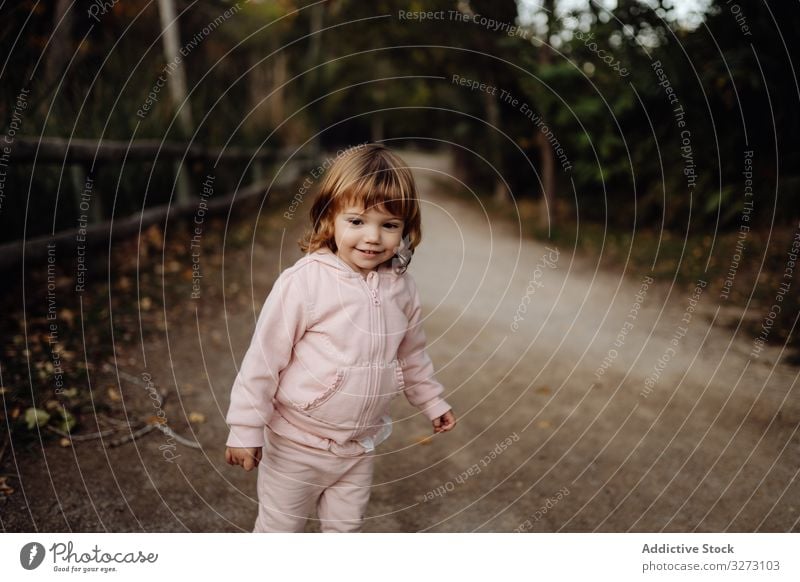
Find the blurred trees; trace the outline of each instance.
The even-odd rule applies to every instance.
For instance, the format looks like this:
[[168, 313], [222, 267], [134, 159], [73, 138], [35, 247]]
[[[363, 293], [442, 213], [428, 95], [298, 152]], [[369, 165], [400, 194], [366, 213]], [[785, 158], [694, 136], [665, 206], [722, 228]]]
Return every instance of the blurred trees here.
[[[542, 2], [538, 12], [546, 15], [527, 28], [519, 30], [515, 2], [462, 1], [396, 2], [384, 0], [375, 3], [333, 2], [323, 37], [324, 54], [328, 61], [322, 71], [320, 122], [327, 145], [395, 137], [443, 140], [454, 143], [462, 179], [484, 196], [501, 196], [506, 182], [513, 197], [540, 199], [545, 191], [566, 207], [555, 214], [570, 215], [578, 204], [582, 217], [617, 225], [662, 226], [683, 232], [690, 221], [701, 226], [735, 227], [742, 208], [744, 181], [741, 175], [745, 150], [755, 151], [755, 171], [764, 199], [755, 213], [762, 224], [770, 222], [776, 187], [783, 192], [776, 204], [787, 210], [778, 218], [787, 222], [797, 215], [797, 149], [790, 140], [797, 128], [798, 95], [790, 57], [797, 41], [790, 32], [800, 21], [800, 8], [787, 4], [769, 8], [759, 0], [739, 1], [734, 9], [725, 0], [712, 1], [706, 20], [690, 30], [675, 20], [668, 3], [619, 0], [611, 11], [593, 3], [563, 15], [556, 0]], [[476, 81], [495, 91], [471, 90], [452, 82], [453, 74]], [[672, 103], [654, 67], [657, 62], [678, 101]], [[401, 18], [401, 12], [423, 11], [443, 17]], [[552, 153], [558, 145], [564, 150], [561, 160]], [[519, 101], [501, 100], [501, 90]], [[461, 20], [455, 13], [474, 17]]]
[[[723, 0], [714, 0], [704, 22], [692, 31], [664, 19], [664, 7], [631, 0], [619, 0], [615, 9], [607, 13], [593, 4], [591, 10], [573, 13], [574, 20], [586, 23], [562, 41], [557, 58], [547, 65], [525, 50], [525, 68], [537, 71], [544, 82], [554, 89], [555, 98], [538, 83], [526, 83], [526, 94], [537, 99], [575, 161], [572, 176], [582, 217], [618, 224], [661, 225], [684, 231], [689, 220], [701, 226], [736, 227], [743, 204], [745, 150], [754, 150], [754, 175], [759, 200], [755, 212], [762, 225], [771, 221], [775, 203], [785, 211], [778, 220], [786, 223], [797, 218], [798, 147], [792, 142], [798, 128], [798, 94], [791, 54], [797, 54], [796, 37], [788, 32], [800, 24], [800, 9], [787, 3], [769, 7], [759, 0], [738, 1], [734, 10]], [[689, 137], [697, 183], [691, 188], [689, 183], [682, 135]], [[671, 104], [653, 66], [659, 61], [678, 100]], [[564, 183], [559, 193], [566, 201], [574, 197]], [[744, 15], [751, 34], [745, 35], [738, 14]], [[679, 125], [677, 106], [683, 107], [685, 127]]]
[[[531, 25], [520, 25], [514, 0], [449, 0], [356, 2], [352, 0], [203, 1], [175, 0], [194, 136], [203, 145], [318, 144], [330, 148], [375, 139], [414, 141], [421, 146], [451, 143], [459, 163], [459, 177], [480, 195], [500, 199], [549, 197], [556, 221], [580, 208], [581, 218], [621, 225], [655, 225], [683, 231], [688, 223], [735, 228], [742, 205], [744, 151], [752, 150], [759, 197], [754, 211], [763, 225], [775, 217], [787, 222], [798, 217], [798, 83], [790, 56], [798, 53], [795, 29], [800, 23], [797, 4], [737, 0], [735, 11], [727, 0], [713, 0], [704, 21], [691, 30], [674, 21], [668, 3], [652, 0], [619, 0], [611, 11], [594, 2], [565, 14], [559, 0], [540, 1]], [[33, 91], [20, 134], [113, 139], [190, 139], [175, 118], [175, 108], [163, 90], [145, 115], [137, 115], [166, 69], [157, 5], [146, 0], [100, 3], [21, 0], [0, 7], [0, 34], [5, 56], [0, 113], [6, 128], [21, 88]], [[31, 183], [29, 165], [12, 164], [5, 191], [38, 192], [28, 213], [35, 216], [28, 235], [75, 223], [70, 208], [52, 209], [57, 190], [71, 187], [58, 167], [38, 167]], [[100, 190], [119, 190], [121, 207], [131, 210], [166, 200], [172, 180], [169, 169], [138, 171], [119, 181], [120, 168], [110, 168]], [[6, 239], [19, 237], [25, 196], [7, 197], [0, 221]], [[653, 65], [657, 61], [685, 114], [679, 121]], [[682, 133], [688, 129], [694, 176], [690, 187]], [[454, 82], [454, 75], [483, 84], [483, 91]], [[419, 11], [438, 16], [420, 19]]]

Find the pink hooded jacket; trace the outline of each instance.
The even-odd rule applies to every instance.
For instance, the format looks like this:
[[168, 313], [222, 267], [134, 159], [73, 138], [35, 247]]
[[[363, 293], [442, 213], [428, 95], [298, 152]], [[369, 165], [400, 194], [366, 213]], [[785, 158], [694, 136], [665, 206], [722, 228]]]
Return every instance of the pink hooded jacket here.
[[432, 420], [451, 409], [441, 397], [444, 388], [433, 377], [433, 365], [425, 350], [425, 335], [421, 325], [421, 305], [415, 283], [409, 274], [397, 274], [386, 264], [364, 277], [326, 248], [306, 255], [279, 276], [263, 307], [251, 342], [233, 386], [227, 420], [230, 430], [227, 447], [259, 447], [264, 445], [264, 425], [291, 440], [343, 456], [357, 455], [373, 449], [391, 433], [390, 401], [402, 391], [410, 403]]

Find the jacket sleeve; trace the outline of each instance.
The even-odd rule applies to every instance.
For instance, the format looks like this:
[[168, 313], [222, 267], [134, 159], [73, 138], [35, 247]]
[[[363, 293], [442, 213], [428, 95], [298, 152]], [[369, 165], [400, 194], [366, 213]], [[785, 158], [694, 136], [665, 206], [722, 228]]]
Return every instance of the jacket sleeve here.
[[430, 421], [437, 418], [452, 408], [441, 396], [444, 391], [443, 387], [434, 377], [434, 367], [426, 351], [426, 338], [421, 322], [422, 309], [419, 295], [416, 285], [410, 275], [405, 274], [411, 296], [409, 319], [409, 326], [403, 339], [398, 349], [398, 358], [403, 373], [405, 396], [411, 404], [421, 410]]
[[227, 447], [259, 447], [264, 445], [264, 428], [273, 413], [273, 399], [278, 387], [279, 374], [290, 361], [294, 345], [301, 339], [307, 327], [306, 293], [298, 274], [284, 271], [276, 281], [263, 306], [251, 341], [233, 385], [230, 404], [226, 420], [230, 428]]

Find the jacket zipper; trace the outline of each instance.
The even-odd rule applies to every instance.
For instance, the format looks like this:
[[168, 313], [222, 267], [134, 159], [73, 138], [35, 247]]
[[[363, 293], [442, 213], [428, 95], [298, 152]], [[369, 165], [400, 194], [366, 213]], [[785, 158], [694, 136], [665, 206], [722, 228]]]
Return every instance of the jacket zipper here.
[[[367, 401], [359, 416], [351, 438], [355, 437], [356, 431], [361, 431], [361, 427], [365, 419], [372, 408], [369, 400], [377, 396], [378, 389], [375, 376], [373, 364], [381, 347], [379, 324], [380, 322], [380, 301], [377, 286], [379, 282], [378, 275], [374, 274], [373, 276], [376, 280], [374, 289], [363, 277], [358, 277], [365, 287], [373, 309], [370, 309], [370, 356], [368, 364], [369, 365], [367, 377], [368, 385]], [[376, 341], [376, 331], [378, 335], [378, 340]]]
[[[377, 335], [377, 349], [371, 362], [371, 364], [376, 361], [378, 357], [382, 355], [385, 349], [385, 331], [382, 317], [383, 313], [379, 296], [380, 275], [374, 271], [373, 279], [375, 284], [371, 289], [371, 294], [373, 299], [373, 303], [376, 307], [375, 312], [375, 331]], [[377, 405], [381, 399], [381, 388], [380, 381], [384, 372], [383, 369], [376, 366], [371, 366], [374, 370], [375, 377], [372, 403], [368, 404], [366, 416], [368, 420], [373, 415]]]

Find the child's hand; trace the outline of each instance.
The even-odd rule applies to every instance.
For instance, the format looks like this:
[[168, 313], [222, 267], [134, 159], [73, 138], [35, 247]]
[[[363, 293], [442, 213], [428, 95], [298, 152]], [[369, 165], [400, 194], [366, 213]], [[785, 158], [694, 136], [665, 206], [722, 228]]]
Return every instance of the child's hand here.
[[434, 433], [446, 432], [451, 430], [456, 426], [457, 421], [451, 409], [444, 414], [440, 417], [433, 420]]
[[231, 465], [240, 465], [248, 472], [257, 467], [262, 457], [262, 447], [242, 448], [237, 448], [227, 447], [225, 455], [226, 462]]

